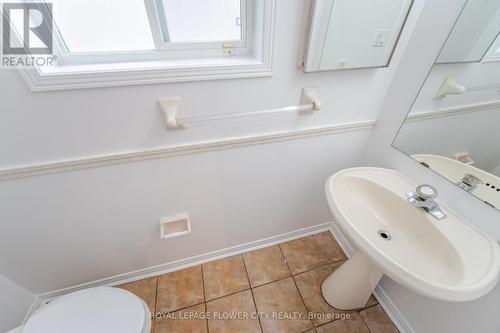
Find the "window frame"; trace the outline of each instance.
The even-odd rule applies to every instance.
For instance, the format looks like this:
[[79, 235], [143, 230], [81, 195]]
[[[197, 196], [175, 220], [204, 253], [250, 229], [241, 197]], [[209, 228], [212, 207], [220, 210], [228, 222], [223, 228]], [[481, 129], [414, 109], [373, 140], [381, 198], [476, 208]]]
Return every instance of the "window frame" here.
[[224, 40], [209, 42], [166, 42], [164, 39], [164, 28], [161, 26], [167, 26], [167, 18], [163, 15], [162, 0], [145, 0], [146, 9], [149, 19], [151, 29], [156, 46], [158, 50], [172, 51], [179, 50], [195, 50], [212, 49], [221, 50], [224, 43], [233, 43], [236, 49], [243, 49], [248, 47], [248, 44], [252, 37], [247, 34], [253, 30], [251, 24], [253, 21], [253, 13], [249, 0], [240, 0], [241, 30], [241, 40]]
[[500, 32], [484, 56], [481, 62], [483, 63], [496, 62], [500, 62]]
[[54, 54], [58, 59], [60, 65], [48, 68], [33, 67], [17, 69], [32, 91], [48, 91], [151, 84], [178, 82], [212, 80], [258, 77], [268, 77], [273, 75], [273, 68], [276, 8], [277, 0], [246, 0], [246, 7], [251, 11], [252, 19], [247, 21], [247, 27], [252, 27], [246, 31], [247, 48], [236, 48], [232, 54], [222, 53], [223, 48], [215, 49], [185, 49], [162, 51], [140, 51], [99, 54], [71, 54], [72, 59], [69, 64], [61, 47], [62, 39], [55, 28], [54, 39]]
[[[111, 52], [71, 52], [57, 26], [57, 22], [54, 21], [54, 52], [58, 58], [58, 63], [63, 66], [68, 65], [76, 65], [133, 62], [140, 61], [157, 61], [184, 58], [190, 59], [201, 58], [208, 58], [227, 55], [223, 46], [228, 44], [235, 47], [231, 49], [231, 56], [242, 56], [249, 55], [251, 51], [254, 25], [254, 11], [248, 0], [240, 0], [241, 4], [241, 40], [225, 40], [210, 42], [165, 42], [161, 26], [167, 22], [159, 7], [162, 0], [144, 0], [145, 8], [147, 13], [152, 34], [156, 49], [146, 50]], [[45, 3], [51, 0], [44, 0]]]

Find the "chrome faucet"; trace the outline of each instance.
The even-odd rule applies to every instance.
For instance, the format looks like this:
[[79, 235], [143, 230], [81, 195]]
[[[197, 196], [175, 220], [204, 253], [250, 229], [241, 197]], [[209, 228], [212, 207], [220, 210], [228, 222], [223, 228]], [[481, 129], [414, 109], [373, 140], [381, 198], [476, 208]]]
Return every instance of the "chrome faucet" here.
[[417, 187], [416, 192], [410, 192], [406, 194], [407, 199], [410, 204], [418, 208], [422, 208], [426, 211], [437, 220], [441, 220], [446, 218], [447, 216], [441, 209], [438, 203], [434, 199], [438, 198], [438, 193], [436, 189], [429, 185], [421, 185]]

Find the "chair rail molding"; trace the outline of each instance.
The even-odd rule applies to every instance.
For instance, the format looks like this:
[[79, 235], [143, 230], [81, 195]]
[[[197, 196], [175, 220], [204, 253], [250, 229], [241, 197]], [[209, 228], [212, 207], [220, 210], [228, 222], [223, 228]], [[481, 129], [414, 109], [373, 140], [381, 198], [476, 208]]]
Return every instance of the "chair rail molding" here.
[[407, 118], [405, 122], [412, 122], [446, 117], [453, 116], [470, 113], [479, 112], [492, 111], [496, 111], [500, 110], [500, 102], [496, 101], [492, 102], [480, 103], [462, 106], [456, 106], [440, 109], [428, 111], [414, 113], [410, 113]]
[[143, 161], [159, 159], [192, 154], [265, 144], [293, 140], [329, 135], [346, 132], [365, 130], [369, 130], [375, 126], [376, 122], [375, 120], [362, 121], [296, 130], [284, 131], [206, 141], [148, 149], [106, 154], [34, 164], [9, 167], [0, 169], [0, 181], [10, 180], [15, 179], [92, 168]]

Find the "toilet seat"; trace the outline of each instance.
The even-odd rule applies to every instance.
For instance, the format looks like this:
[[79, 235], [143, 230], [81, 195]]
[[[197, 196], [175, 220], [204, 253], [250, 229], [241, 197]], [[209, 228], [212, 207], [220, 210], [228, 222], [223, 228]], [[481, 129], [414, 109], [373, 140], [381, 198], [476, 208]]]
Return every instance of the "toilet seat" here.
[[64, 296], [43, 307], [30, 317], [21, 332], [24, 333], [138, 333], [149, 333], [151, 326], [151, 321], [148, 307], [141, 299], [129, 292], [118, 288], [103, 287], [84, 290]]

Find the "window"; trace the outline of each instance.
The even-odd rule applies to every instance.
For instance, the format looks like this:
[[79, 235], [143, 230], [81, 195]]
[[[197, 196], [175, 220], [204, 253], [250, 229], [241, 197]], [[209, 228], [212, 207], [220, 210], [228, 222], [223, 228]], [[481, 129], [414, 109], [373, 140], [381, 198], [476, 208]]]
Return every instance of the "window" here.
[[[54, 21], [58, 35], [60, 64], [82, 64], [82, 55], [91, 56], [94, 62], [132, 61], [136, 60], [131, 53], [128, 60], [125, 53], [142, 52], [143, 59], [151, 59], [183, 57], [192, 58], [221, 56], [225, 54], [245, 54], [249, 45], [246, 36], [246, 22], [253, 17], [247, 17], [251, 12], [246, 9], [247, 0], [77, 0], [52, 0]], [[146, 55], [144, 51], [155, 51]]]
[[54, 85], [62, 89], [76, 87], [180, 81], [216, 78], [271, 75], [271, 64], [275, 0], [65, 0], [45, 0], [46, 3], [52, 3], [54, 24], [55, 53], [57, 57], [57, 66], [38, 68], [36, 73], [25, 73], [33, 88]]
[[150, 50], [155, 48], [144, 2], [140, 0], [61, 0], [52, 0], [54, 24], [59, 34], [60, 49], [70, 53], [118, 52], [140, 50]]
[[[156, 0], [160, 9], [160, 14], [163, 42], [211, 42], [224, 40], [229, 41], [242, 41], [242, 22], [241, 18], [245, 1], [235, 0], [207, 0], [203, 1], [193, 0]], [[193, 25], [189, 22], [197, 22]]]

